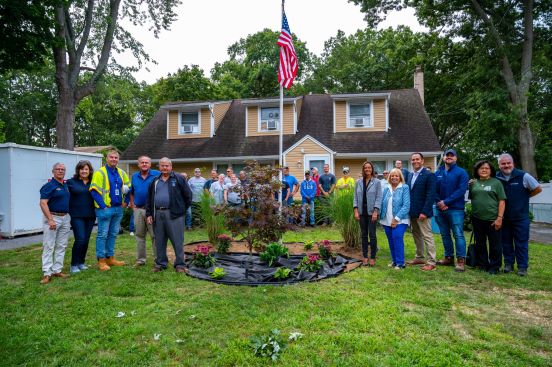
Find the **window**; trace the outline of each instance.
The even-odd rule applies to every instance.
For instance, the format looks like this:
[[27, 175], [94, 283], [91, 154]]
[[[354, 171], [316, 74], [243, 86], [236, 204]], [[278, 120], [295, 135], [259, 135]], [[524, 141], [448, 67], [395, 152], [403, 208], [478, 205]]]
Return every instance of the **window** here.
[[199, 112], [181, 112], [179, 120], [180, 120], [179, 127], [179, 134], [183, 135], [184, 134], [200, 134], [199, 123]]
[[361, 128], [372, 127], [371, 112], [371, 103], [369, 102], [367, 103], [363, 103], [361, 104], [357, 103], [348, 105], [349, 109], [348, 128]]
[[280, 120], [279, 116], [280, 112], [278, 107], [270, 107], [268, 108], [261, 108], [260, 117], [260, 131], [279, 131]]
[[378, 175], [382, 175], [387, 166], [386, 161], [372, 161], [374, 168]]

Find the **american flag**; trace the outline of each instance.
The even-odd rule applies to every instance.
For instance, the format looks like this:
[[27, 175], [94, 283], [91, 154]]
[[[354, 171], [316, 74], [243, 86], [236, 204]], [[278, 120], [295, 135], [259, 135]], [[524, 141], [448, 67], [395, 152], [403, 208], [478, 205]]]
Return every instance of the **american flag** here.
[[293, 45], [291, 33], [287, 19], [284, 11], [283, 10], [282, 25], [282, 29], [279, 37], [277, 43], [280, 48], [280, 59], [278, 73], [278, 83], [288, 90], [292, 86], [298, 70], [298, 62], [296, 53]]

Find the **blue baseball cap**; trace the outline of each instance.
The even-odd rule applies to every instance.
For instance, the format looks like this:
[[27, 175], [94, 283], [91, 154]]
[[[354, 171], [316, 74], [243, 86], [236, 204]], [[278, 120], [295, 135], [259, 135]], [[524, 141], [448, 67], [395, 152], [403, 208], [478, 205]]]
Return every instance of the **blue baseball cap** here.
[[452, 149], [447, 149], [444, 153], [445, 156], [449, 154], [452, 154], [453, 156], [457, 156], [456, 150]]

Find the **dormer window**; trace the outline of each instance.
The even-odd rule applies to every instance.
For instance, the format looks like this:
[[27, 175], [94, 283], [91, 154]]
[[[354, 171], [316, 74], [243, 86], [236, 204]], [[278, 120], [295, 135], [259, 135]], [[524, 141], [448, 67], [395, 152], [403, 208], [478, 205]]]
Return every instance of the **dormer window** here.
[[280, 111], [278, 107], [264, 107], [260, 109], [260, 128], [259, 130], [264, 132], [269, 131], [278, 131], [280, 124]]
[[192, 134], [200, 134], [199, 117], [199, 111], [192, 112], [186, 111], [182, 111], [179, 115], [179, 135]]
[[372, 102], [366, 102], [360, 103], [357, 102], [353, 103], [348, 103], [348, 128], [366, 128], [373, 127], [372, 116]]

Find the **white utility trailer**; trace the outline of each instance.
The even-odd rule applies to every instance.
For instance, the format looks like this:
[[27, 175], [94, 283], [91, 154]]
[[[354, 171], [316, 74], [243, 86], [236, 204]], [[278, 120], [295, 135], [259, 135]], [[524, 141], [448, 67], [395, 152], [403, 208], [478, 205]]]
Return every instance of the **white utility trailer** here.
[[65, 180], [74, 176], [76, 164], [81, 160], [89, 160], [95, 170], [101, 168], [103, 155], [99, 154], [77, 152], [52, 148], [44, 148], [7, 143], [0, 145], [0, 235], [4, 237], [14, 237], [20, 235], [42, 232], [42, 213], [39, 207], [40, 189], [52, 176], [52, 165], [58, 162], [65, 163], [66, 170]]

